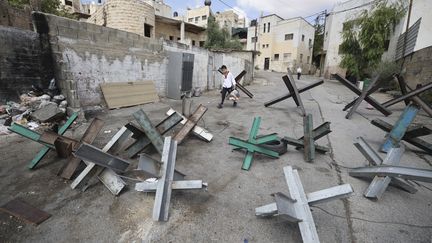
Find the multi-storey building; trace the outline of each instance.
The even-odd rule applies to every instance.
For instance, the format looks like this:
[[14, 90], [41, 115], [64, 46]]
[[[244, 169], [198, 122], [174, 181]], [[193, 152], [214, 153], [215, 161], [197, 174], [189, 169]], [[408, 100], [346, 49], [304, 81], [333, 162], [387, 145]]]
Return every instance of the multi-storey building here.
[[284, 72], [289, 68], [293, 71], [298, 67], [302, 67], [304, 73], [308, 73], [313, 70], [311, 62], [314, 36], [314, 27], [304, 19], [300, 17], [285, 19], [275, 14], [260, 17], [254, 25], [248, 28], [247, 43], [247, 50], [259, 51], [255, 62], [255, 66], [260, 69]]

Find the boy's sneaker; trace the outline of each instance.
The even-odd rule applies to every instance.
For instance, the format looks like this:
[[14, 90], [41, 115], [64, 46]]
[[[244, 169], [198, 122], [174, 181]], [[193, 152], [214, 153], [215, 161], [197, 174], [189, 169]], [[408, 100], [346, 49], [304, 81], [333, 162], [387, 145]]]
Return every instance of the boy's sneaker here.
[[222, 104], [218, 104], [217, 108], [221, 109], [222, 108], [223, 108]]
[[233, 107], [236, 107], [237, 106], [237, 102], [234, 102], [233, 105]]

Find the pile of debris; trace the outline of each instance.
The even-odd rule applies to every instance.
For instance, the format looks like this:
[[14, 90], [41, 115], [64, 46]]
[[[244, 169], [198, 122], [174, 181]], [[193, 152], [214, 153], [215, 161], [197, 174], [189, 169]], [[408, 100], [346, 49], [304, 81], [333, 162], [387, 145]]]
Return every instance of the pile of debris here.
[[29, 127], [32, 131], [40, 127], [50, 128], [56, 131], [58, 126], [58, 123], [62, 121], [66, 118], [67, 108], [68, 103], [63, 95], [59, 94], [58, 89], [53, 85], [54, 81], [52, 81], [50, 87], [45, 93], [42, 89], [35, 88], [31, 91], [20, 96], [20, 103], [9, 101], [4, 105], [0, 105], [0, 135], [10, 134], [7, 128], [11, 126], [12, 122]]

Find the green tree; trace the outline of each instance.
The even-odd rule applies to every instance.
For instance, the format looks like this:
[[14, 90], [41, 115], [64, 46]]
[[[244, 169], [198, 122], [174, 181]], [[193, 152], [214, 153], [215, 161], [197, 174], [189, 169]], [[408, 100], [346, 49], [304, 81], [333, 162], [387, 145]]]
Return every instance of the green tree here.
[[27, 6], [31, 8], [31, 10], [35, 11], [39, 11], [56, 15], [69, 18], [76, 19], [76, 16], [75, 16], [67, 11], [64, 7], [65, 6], [60, 6], [60, 1], [58, 0], [8, 0], [9, 4], [12, 6], [19, 8], [23, 8]]
[[368, 77], [367, 71], [375, 69], [380, 62], [382, 55], [386, 50], [386, 45], [394, 28], [400, 20], [405, 14], [405, 9], [401, 1], [388, 5], [387, 1], [381, 1], [373, 5], [372, 11], [363, 11], [358, 18], [344, 23], [342, 34], [343, 41], [339, 50], [342, 54], [342, 60], [340, 65], [353, 75], [360, 79]]
[[223, 28], [221, 29], [213, 16], [208, 17], [207, 31], [207, 40], [205, 44], [205, 48], [210, 49], [223, 49], [240, 50], [242, 49], [242, 45], [238, 39], [236, 38], [232, 38], [227, 28]]
[[316, 22], [314, 28], [315, 26], [314, 42], [313, 47], [312, 62], [318, 67], [320, 67], [321, 56], [323, 51], [324, 35], [324, 25], [319, 23], [318, 21]]

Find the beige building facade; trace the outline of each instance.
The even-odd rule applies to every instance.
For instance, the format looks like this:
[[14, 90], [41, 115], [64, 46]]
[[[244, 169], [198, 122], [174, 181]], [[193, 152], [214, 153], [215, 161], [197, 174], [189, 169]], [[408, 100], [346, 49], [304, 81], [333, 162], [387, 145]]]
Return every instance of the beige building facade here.
[[215, 15], [215, 19], [217, 23], [218, 23], [220, 28], [226, 28], [231, 32], [232, 27], [233, 28], [244, 28], [245, 26], [245, 19], [243, 18], [239, 18], [238, 14], [236, 13], [232, 10], [226, 10], [228, 11], [221, 12], [217, 12]]
[[309, 73], [313, 71], [311, 60], [313, 47], [314, 33], [314, 27], [301, 17], [288, 19], [284, 19], [277, 15], [273, 14], [272, 15], [264, 16], [259, 19], [256, 26], [252, 26], [248, 28], [247, 46], [247, 50], [259, 51], [255, 62], [255, 66], [260, 69], [282, 72], [286, 72], [288, 67], [292, 72], [299, 67], [303, 68], [303, 73]]
[[156, 39], [162, 39], [168, 41], [175, 41], [192, 46], [203, 47], [207, 38], [206, 29], [202, 27], [196, 25], [183, 22], [183, 21], [170, 18], [166, 18], [161, 16], [156, 16]]
[[200, 8], [188, 9], [183, 17], [178, 17], [179, 20], [183, 20], [185, 22], [206, 28], [208, 22], [208, 18], [213, 15], [210, 6], [209, 6], [198, 7]]

